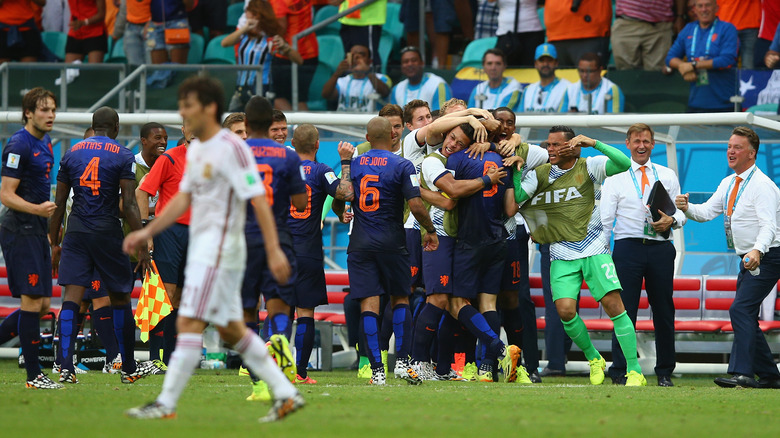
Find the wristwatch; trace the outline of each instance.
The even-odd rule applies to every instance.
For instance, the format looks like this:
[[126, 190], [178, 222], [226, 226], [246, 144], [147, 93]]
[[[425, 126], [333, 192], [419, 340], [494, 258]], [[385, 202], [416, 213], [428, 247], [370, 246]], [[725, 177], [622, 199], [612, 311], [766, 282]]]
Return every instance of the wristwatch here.
[[678, 222], [675, 217], [674, 219], [673, 217], [673, 223], [672, 221], [671, 227], [674, 228], [678, 226]]

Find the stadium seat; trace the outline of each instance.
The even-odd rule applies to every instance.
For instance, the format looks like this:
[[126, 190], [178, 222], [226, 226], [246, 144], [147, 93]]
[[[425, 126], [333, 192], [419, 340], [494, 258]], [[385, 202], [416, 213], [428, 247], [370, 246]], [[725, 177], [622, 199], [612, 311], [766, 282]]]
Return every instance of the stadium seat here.
[[111, 63], [122, 63], [126, 64], [127, 60], [124, 49], [123, 42], [123, 38], [118, 39], [120, 40], [115, 41], [112, 48], [110, 52], [110, 56], [106, 60], [106, 62]]
[[202, 63], [207, 64], [220, 64], [235, 65], [236, 63], [235, 51], [234, 47], [222, 47], [221, 42], [225, 37], [225, 35], [216, 37], [209, 42], [204, 54]]
[[390, 56], [393, 50], [394, 46], [394, 41], [392, 36], [388, 34], [383, 33], [381, 36], [379, 46], [379, 53], [381, 65], [381, 71], [383, 74], [387, 74], [387, 68], [390, 60]]
[[750, 107], [746, 111], [754, 114], [763, 115], [773, 115], [778, 113], [778, 103], [772, 103], [768, 104], [755, 105]]
[[239, 20], [244, 11], [244, 1], [232, 4], [227, 8], [227, 21], [228, 31], [232, 32], [237, 26]]
[[465, 67], [470, 67], [481, 68], [482, 64], [482, 57], [487, 49], [494, 48], [497, 42], [497, 37], [491, 37], [475, 40], [469, 43], [464, 52], [462, 60], [456, 70], [460, 70]]
[[204, 37], [200, 35], [195, 33], [191, 33], [190, 44], [187, 61], [188, 64], [199, 64], [203, 63], [205, 41]]
[[386, 33], [392, 36], [394, 40], [394, 46], [399, 48], [400, 42], [404, 35], [404, 26], [400, 19], [400, 10], [401, 6], [400, 3], [395, 3], [387, 2], [387, 16], [386, 21], [382, 28], [382, 34]]
[[339, 36], [327, 35], [317, 36], [317, 39], [319, 47], [319, 62], [325, 64], [331, 68], [331, 74], [335, 71], [339, 63], [344, 59], [345, 55], [341, 38]]
[[[334, 72], [336, 70], [328, 64], [320, 60], [309, 88], [309, 98], [307, 103], [309, 111], [325, 111], [328, 109], [326, 100], [322, 98], [321, 94], [325, 84]], [[323, 54], [321, 45], [320, 50], [320, 57]]]
[[41, 37], [43, 42], [50, 51], [55, 55], [63, 61], [65, 57], [65, 52], [67, 37], [67, 33], [57, 32], [42, 32]]
[[[327, 5], [322, 7], [316, 12], [312, 23], [315, 25], [325, 20], [330, 17], [338, 14], [338, 7], [329, 5]], [[324, 28], [316, 31], [317, 36], [330, 35], [340, 36], [341, 23], [338, 20], [331, 23]]]

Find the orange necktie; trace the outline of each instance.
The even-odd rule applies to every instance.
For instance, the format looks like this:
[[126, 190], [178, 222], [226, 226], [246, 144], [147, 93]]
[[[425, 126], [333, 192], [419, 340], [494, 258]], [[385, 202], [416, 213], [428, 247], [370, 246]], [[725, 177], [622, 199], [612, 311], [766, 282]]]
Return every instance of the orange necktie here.
[[640, 166], [640, 169], [642, 174], [641, 178], [641, 182], [642, 194], [644, 194], [645, 188], [645, 187], [650, 185], [646, 172], [646, 166], [642, 165], [644, 166]]
[[734, 186], [730, 194], [728, 199], [727, 210], [727, 216], [731, 216], [733, 212], [733, 209], [740, 184], [743, 179], [736, 175]]

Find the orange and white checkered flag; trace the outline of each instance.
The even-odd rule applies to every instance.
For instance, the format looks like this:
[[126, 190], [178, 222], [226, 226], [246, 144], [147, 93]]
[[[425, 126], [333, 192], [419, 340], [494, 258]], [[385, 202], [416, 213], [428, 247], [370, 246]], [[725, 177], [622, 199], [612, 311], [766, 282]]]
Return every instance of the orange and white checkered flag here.
[[171, 313], [173, 308], [167, 294], [163, 283], [160, 278], [155, 262], [152, 260], [152, 270], [145, 273], [142, 289], [142, 293], [139, 299], [135, 314], [136, 325], [141, 329], [140, 339], [144, 342], [149, 341], [149, 332], [166, 316]]

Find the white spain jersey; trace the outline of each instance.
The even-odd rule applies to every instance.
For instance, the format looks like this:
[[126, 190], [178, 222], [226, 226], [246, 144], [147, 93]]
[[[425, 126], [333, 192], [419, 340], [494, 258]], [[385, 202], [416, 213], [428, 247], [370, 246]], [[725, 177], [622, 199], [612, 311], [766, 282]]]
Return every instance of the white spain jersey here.
[[244, 141], [226, 129], [221, 129], [217, 135], [204, 142], [194, 139], [187, 150], [187, 167], [180, 184], [180, 191], [191, 194], [191, 220], [189, 229], [190, 237], [187, 259], [208, 266], [229, 269], [245, 269], [246, 263], [245, 228], [247, 200], [266, 193], [255, 164], [255, 160], [250, 149]]

